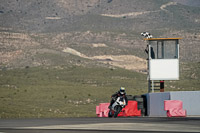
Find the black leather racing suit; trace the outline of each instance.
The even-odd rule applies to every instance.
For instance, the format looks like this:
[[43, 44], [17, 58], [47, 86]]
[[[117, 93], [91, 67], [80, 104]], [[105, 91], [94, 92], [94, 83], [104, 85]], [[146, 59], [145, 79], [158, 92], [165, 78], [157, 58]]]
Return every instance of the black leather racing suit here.
[[112, 105], [116, 100], [119, 96], [123, 96], [125, 98], [126, 104], [127, 106], [128, 104], [128, 100], [126, 94], [127, 93], [121, 94], [120, 91], [117, 92], [112, 95], [111, 96], [112, 99], [111, 99], [109, 107], [110, 109]]

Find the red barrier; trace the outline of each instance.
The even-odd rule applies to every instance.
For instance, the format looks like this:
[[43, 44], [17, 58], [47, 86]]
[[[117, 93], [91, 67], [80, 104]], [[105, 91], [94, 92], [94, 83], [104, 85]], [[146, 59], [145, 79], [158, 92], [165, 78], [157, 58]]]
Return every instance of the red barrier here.
[[[137, 107], [137, 102], [135, 101], [128, 101], [128, 105], [124, 108], [122, 110], [118, 115], [119, 117], [122, 116], [128, 117], [129, 116], [141, 116], [141, 110], [138, 110]], [[108, 110], [109, 103], [100, 103], [99, 106], [96, 106], [96, 113], [98, 117], [108, 117], [109, 108]]]
[[167, 112], [167, 116], [170, 117], [186, 117], [186, 110], [182, 109], [183, 106], [182, 101], [178, 100], [165, 100], [164, 103], [164, 110], [168, 111]]
[[125, 116], [141, 116], [141, 110], [138, 110], [137, 103], [137, 101], [128, 101], [128, 105], [124, 108], [125, 112]]

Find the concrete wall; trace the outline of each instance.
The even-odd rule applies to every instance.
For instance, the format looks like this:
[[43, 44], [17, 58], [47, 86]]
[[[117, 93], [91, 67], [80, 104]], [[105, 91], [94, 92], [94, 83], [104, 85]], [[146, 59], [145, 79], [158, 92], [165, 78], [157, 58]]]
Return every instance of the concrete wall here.
[[170, 100], [181, 100], [183, 103], [183, 109], [186, 109], [187, 115], [190, 116], [194, 116], [199, 115], [200, 117], [200, 91], [182, 91], [180, 92], [170, 92]]
[[179, 91], [175, 92], [167, 92], [153, 93], [149, 93], [145, 94], [147, 99], [147, 115], [150, 116], [154, 117], [158, 117], [163, 116], [161, 117], [166, 117], [166, 111], [164, 111], [164, 100], [181, 100], [183, 103], [183, 109], [186, 109], [187, 115], [188, 116], [200, 116], [200, 91]]
[[166, 111], [164, 111], [164, 100], [169, 100], [170, 98], [170, 94], [169, 92], [166, 92], [162, 93], [150, 93], [146, 94], [147, 98], [147, 109], [148, 113], [147, 111], [148, 116], [166, 116]]

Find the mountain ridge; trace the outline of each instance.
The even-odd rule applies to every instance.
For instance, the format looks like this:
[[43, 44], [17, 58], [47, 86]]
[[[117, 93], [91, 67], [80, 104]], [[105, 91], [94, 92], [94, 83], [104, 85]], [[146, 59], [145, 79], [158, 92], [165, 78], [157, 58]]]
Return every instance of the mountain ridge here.
[[[73, 49], [88, 57], [101, 56], [118, 56], [123, 55], [132, 56], [136, 56], [140, 58], [146, 59], [146, 55], [144, 51], [146, 44], [142, 37], [140, 35], [141, 32], [148, 31], [155, 37], [180, 37], [184, 39], [180, 41], [180, 53], [181, 61], [191, 61], [200, 62], [199, 55], [200, 50], [199, 46], [200, 36], [200, 16], [199, 18], [200, 8], [195, 6], [188, 6], [188, 3], [184, 2], [169, 0], [165, 1], [159, 0], [151, 0], [147, 1], [139, 0], [86, 0], [82, 1], [72, 0], [65, 1], [49, 0], [45, 1], [39, 0], [35, 1], [17, 0], [2, 0], [0, 7], [0, 36], [0, 51], [1, 59], [0, 61], [1, 67], [19, 67], [49, 65], [65, 65], [83, 63], [96, 64], [99, 60], [92, 60], [84, 59], [79, 56], [72, 55], [63, 51], [64, 49], [69, 48]], [[106, 47], [93, 47], [93, 44], [105, 44]], [[107, 64], [112, 64], [112, 60], [107, 60]]]

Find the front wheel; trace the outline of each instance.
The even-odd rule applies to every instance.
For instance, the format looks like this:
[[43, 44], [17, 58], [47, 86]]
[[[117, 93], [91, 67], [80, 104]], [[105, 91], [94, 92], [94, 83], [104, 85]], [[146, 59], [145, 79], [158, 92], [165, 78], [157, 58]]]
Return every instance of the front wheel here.
[[116, 118], [122, 109], [122, 107], [121, 106], [117, 106], [116, 109], [115, 113], [114, 114], [114, 118]]

